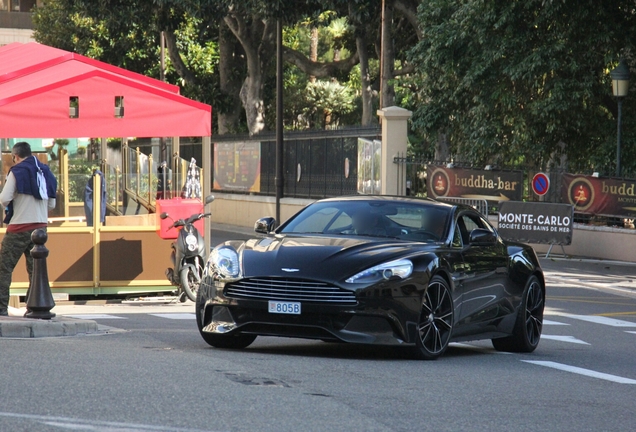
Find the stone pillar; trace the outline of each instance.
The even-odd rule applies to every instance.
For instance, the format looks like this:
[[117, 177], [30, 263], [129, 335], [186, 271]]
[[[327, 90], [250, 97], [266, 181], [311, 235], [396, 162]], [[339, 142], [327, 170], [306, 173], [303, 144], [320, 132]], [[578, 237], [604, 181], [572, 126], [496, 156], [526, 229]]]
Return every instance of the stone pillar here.
[[406, 170], [402, 170], [403, 179], [398, 179], [398, 164], [393, 162], [394, 157], [399, 156], [406, 157], [407, 145], [407, 121], [412, 115], [411, 111], [395, 106], [390, 106], [377, 111], [381, 121], [382, 129], [381, 193], [383, 195], [405, 195], [406, 176]]

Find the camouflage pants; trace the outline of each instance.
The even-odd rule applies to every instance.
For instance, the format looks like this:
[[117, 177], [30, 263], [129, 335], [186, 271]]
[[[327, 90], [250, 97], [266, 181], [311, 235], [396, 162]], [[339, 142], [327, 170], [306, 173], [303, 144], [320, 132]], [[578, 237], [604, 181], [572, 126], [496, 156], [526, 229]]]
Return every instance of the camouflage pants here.
[[0, 252], [0, 315], [7, 311], [8, 306], [12, 277], [12, 273], [21, 256], [25, 255], [27, 269], [30, 281], [33, 270], [33, 259], [29, 253], [34, 246], [31, 240], [31, 235], [34, 230], [30, 230], [25, 232], [13, 233], [7, 232], [2, 241]]

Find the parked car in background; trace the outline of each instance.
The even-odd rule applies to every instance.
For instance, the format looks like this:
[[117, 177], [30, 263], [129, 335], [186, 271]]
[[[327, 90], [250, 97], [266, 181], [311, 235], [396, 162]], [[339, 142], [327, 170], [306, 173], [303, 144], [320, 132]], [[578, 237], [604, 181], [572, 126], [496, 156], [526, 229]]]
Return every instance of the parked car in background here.
[[260, 237], [244, 241], [228, 241], [214, 248], [207, 263], [196, 303], [196, 319], [202, 338], [213, 347], [238, 349], [248, 347], [258, 336], [277, 336], [384, 345], [411, 345], [417, 358], [435, 359], [444, 353], [450, 342], [490, 338], [495, 349], [504, 351], [533, 352], [541, 337], [545, 296], [545, 281], [538, 259], [532, 248], [523, 244], [504, 241], [483, 215], [471, 207], [415, 198], [376, 196], [353, 196], [320, 200], [306, 207], [275, 230], [274, 218], [261, 218], [254, 228]]

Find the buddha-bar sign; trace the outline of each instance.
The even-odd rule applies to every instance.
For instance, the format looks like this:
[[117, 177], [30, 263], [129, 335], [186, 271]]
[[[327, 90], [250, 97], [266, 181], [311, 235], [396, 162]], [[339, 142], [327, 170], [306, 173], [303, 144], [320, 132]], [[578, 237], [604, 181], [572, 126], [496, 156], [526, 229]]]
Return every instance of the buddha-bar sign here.
[[568, 174], [563, 174], [561, 196], [563, 202], [573, 205], [575, 212], [599, 215], [636, 217], [636, 180], [620, 179]]
[[538, 202], [523, 202], [509, 201], [499, 203], [498, 232], [506, 240], [538, 244], [549, 244], [570, 245], [572, 241], [573, 223], [573, 205]]
[[427, 169], [427, 188], [428, 196], [432, 198], [457, 197], [473, 199], [478, 199], [497, 202], [510, 200], [521, 201], [523, 190], [524, 176], [522, 171], [480, 170], [429, 165]]

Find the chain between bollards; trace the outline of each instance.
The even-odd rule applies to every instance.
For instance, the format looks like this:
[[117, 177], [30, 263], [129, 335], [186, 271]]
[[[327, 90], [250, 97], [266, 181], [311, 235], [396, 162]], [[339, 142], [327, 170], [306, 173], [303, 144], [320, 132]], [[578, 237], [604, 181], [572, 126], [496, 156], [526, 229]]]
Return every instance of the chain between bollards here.
[[35, 229], [31, 235], [31, 239], [34, 245], [30, 253], [33, 258], [33, 272], [26, 302], [27, 311], [24, 316], [28, 318], [49, 319], [55, 317], [55, 313], [50, 312], [55, 305], [49, 284], [46, 260], [50, 251], [44, 245], [49, 237], [44, 229]]

